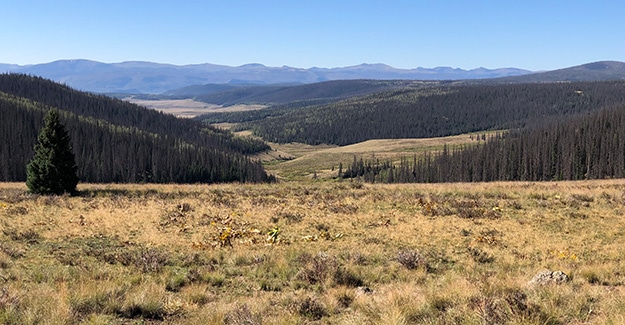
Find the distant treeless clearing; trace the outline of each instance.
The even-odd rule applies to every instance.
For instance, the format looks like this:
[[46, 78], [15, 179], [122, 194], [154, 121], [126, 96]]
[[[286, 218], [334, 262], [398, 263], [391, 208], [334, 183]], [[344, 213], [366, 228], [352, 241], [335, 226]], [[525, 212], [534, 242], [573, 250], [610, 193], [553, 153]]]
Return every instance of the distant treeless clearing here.
[[450, 148], [461, 145], [474, 145], [481, 143], [479, 135], [489, 135], [500, 131], [486, 131], [481, 133], [465, 134], [445, 137], [404, 139], [376, 139], [345, 146], [323, 145], [314, 146], [300, 143], [291, 143], [285, 144], [269, 143], [272, 148], [271, 151], [256, 155], [256, 157], [264, 161], [267, 171], [283, 179], [294, 180], [311, 177], [315, 174], [320, 178], [326, 178], [337, 177], [339, 163], [345, 167], [353, 162], [354, 157], [368, 159], [376, 158], [385, 161], [397, 162], [403, 157], [421, 156], [426, 152], [440, 152], [446, 144]]
[[267, 107], [266, 105], [236, 105], [224, 107], [223, 106], [196, 101], [192, 99], [172, 100], [141, 100], [130, 98], [124, 99], [129, 102], [166, 113], [172, 114], [178, 117], [191, 118], [204, 114], [211, 113], [228, 112], [243, 111], [258, 110]]

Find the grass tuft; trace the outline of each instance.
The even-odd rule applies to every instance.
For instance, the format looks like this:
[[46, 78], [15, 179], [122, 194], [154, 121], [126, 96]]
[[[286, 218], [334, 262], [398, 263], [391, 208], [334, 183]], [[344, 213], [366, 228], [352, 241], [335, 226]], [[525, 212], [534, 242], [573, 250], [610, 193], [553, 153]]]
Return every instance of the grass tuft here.
[[224, 318], [223, 325], [258, 325], [262, 324], [262, 320], [259, 316], [252, 313], [247, 305], [243, 304], [242, 305], [238, 305], [227, 313]]
[[396, 260], [403, 266], [410, 270], [413, 270], [426, 265], [426, 261], [422, 254], [417, 251], [408, 249], [403, 249], [398, 252], [396, 256]]
[[299, 315], [312, 320], [319, 320], [324, 317], [329, 315], [326, 306], [320, 302], [317, 298], [313, 297], [306, 297], [300, 301], [298, 307], [298, 311]]

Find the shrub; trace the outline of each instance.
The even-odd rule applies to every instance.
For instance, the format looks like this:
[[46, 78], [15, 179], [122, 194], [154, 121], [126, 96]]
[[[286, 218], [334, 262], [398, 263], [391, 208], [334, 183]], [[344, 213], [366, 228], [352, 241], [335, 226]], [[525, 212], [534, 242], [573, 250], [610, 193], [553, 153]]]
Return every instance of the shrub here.
[[181, 288], [188, 284], [190, 281], [186, 274], [176, 274], [168, 280], [166, 286], [166, 290], [172, 292], [177, 292], [181, 290]]
[[286, 220], [287, 224], [297, 223], [302, 221], [304, 217], [304, 215], [300, 213], [296, 212], [281, 212], [278, 216]]
[[301, 280], [308, 282], [310, 284], [315, 284], [324, 282], [330, 274], [334, 273], [337, 267], [336, 259], [324, 253], [320, 253], [313, 257], [306, 255], [300, 256], [300, 259], [303, 260], [304, 264], [297, 277]]
[[491, 263], [495, 261], [495, 257], [487, 252], [483, 250], [478, 247], [470, 247], [468, 250], [473, 259], [477, 262], [483, 264]]
[[282, 291], [282, 285], [278, 282], [265, 279], [262, 279], [260, 283], [260, 289], [263, 291], [272, 291], [277, 292]]
[[313, 297], [308, 297], [304, 299], [299, 303], [298, 311], [301, 316], [315, 320], [319, 320], [328, 314], [326, 307], [315, 298]]
[[136, 251], [133, 257], [134, 264], [138, 267], [144, 272], [160, 272], [164, 266], [168, 263], [169, 260], [167, 255], [159, 249], [153, 248], [143, 248], [137, 251]]
[[15, 308], [19, 305], [20, 301], [20, 299], [16, 296], [12, 294], [7, 290], [9, 289], [2, 287], [4, 288], [0, 288], [0, 310]]
[[0, 243], [0, 251], [4, 253], [14, 259], [20, 258], [24, 256], [24, 251], [17, 247], [15, 247], [6, 243]]
[[113, 290], [102, 290], [98, 289], [98, 291], [84, 296], [75, 296], [70, 299], [70, 306], [74, 312], [80, 315], [97, 314], [97, 313], [104, 314], [112, 314], [121, 313], [121, 307], [122, 303], [121, 301], [125, 293], [125, 289]]
[[396, 259], [399, 263], [408, 269], [412, 270], [424, 265], [425, 265], [425, 261], [423, 255], [418, 252], [413, 250], [406, 249], [398, 252]]
[[40, 234], [35, 231], [32, 229], [27, 230], [23, 232], [17, 232], [16, 230], [12, 229], [6, 229], [2, 232], [10, 238], [15, 241], [23, 241], [31, 244], [36, 243], [37, 243], [40, 238], [41, 238]]
[[343, 267], [338, 267], [334, 275], [334, 280], [336, 284], [351, 287], [359, 287], [364, 285], [364, 281], [359, 276], [348, 270]]
[[157, 320], [163, 320], [166, 314], [163, 302], [153, 301], [145, 301], [143, 302], [138, 302], [127, 305], [121, 312], [122, 316], [128, 318], [141, 318]]
[[248, 305], [242, 304], [244, 305], [239, 305], [232, 310], [228, 312], [225, 316], [223, 323], [226, 325], [251, 325], [262, 324], [262, 322], [259, 315], [254, 315], [247, 306]]
[[348, 308], [353, 303], [354, 299], [354, 295], [346, 292], [343, 292], [336, 298], [338, 305], [339, 306], [343, 308]]

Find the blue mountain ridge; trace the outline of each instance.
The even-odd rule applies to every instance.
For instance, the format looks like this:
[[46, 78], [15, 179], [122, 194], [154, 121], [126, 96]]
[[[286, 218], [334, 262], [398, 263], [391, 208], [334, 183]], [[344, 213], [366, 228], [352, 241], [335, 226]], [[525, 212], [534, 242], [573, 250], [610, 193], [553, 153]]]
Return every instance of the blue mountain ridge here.
[[101, 93], [135, 93], [158, 94], [171, 90], [193, 85], [208, 84], [248, 83], [253, 84], [304, 84], [334, 80], [372, 79], [383, 80], [397, 79], [402, 80], [452, 80], [498, 78], [530, 74], [531, 71], [514, 68], [490, 69], [480, 68], [468, 70], [448, 67], [401, 69], [382, 64], [362, 64], [353, 66], [334, 68], [318, 68], [270, 67], [256, 63], [247, 64], [236, 67], [212, 64], [175, 65], [140, 61], [132, 61], [116, 63], [106, 63], [80, 59], [78, 60], [61, 60], [48, 63], [30, 65], [0, 64], [0, 72], [13, 72], [39, 76], [63, 83], [80, 90]]

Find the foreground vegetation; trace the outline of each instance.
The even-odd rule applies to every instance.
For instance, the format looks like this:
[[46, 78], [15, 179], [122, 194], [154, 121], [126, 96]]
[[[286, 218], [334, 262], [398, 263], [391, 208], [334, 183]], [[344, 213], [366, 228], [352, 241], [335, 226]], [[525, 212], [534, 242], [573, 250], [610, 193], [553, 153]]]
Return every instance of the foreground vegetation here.
[[[24, 184], [4, 183], [0, 187], [0, 323], [17, 324], [92, 324], [115, 323], [262, 324], [325, 323], [339, 324], [482, 323], [522, 323], [551, 324], [586, 323], [621, 323], [625, 317], [623, 209], [625, 201], [625, 180], [550, 183], [501, 183], [394, 185], [319, 182], [254, 185], [78, 185], [79, 196], [39, 196], [27, 194]], [[546, 269], [565, 272], [569, 280], [560, 284], [534, 285], [528, 283], [536, 273]]]

